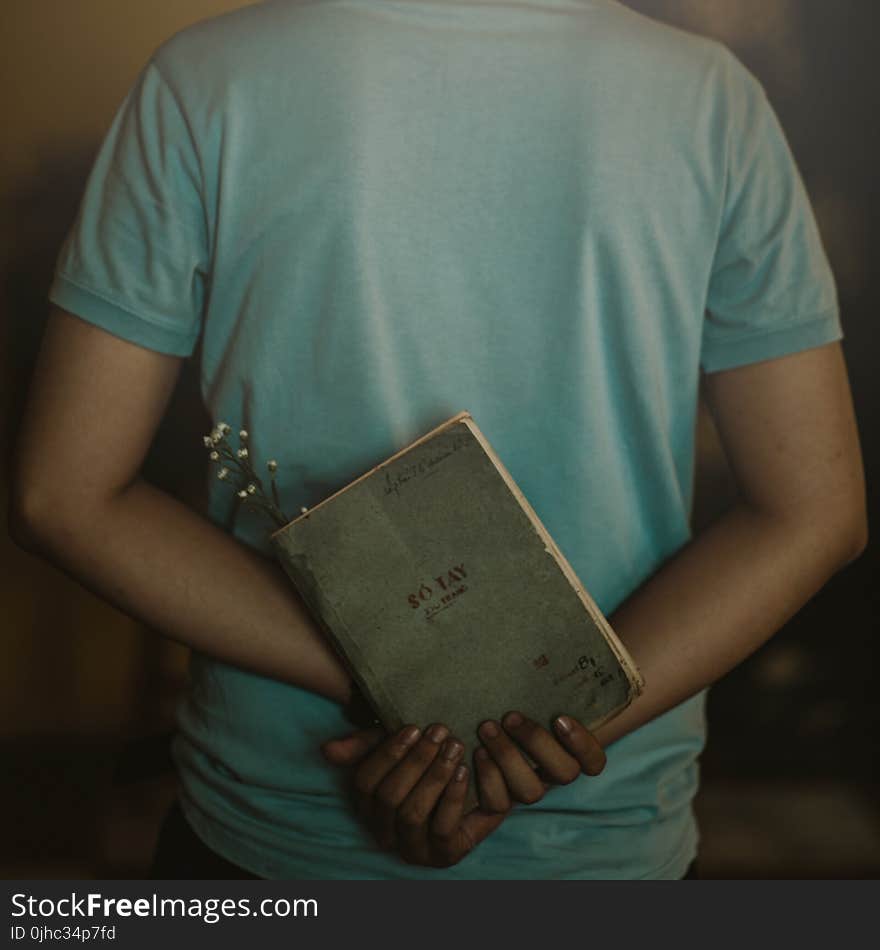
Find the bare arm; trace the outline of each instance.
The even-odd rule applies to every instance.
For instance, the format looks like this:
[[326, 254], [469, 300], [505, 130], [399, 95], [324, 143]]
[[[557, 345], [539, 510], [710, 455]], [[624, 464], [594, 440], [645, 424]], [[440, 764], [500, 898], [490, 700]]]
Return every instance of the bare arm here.
[[13, 536], [23, 548], [43, 556], [95, 593], [137, 619], [177, 641], [225, 661], [344, 702], [350, 698], [350, 679], [276, 563], [264, 558], [170, 496], [141, 479], [140, 470], [179, 375], [183, 360], [135, 346], [56, 308], [51, 314], [36, 368], [16, 455], [10, 515]]
[[[862, 463], [846, 371], [839, 345], [835, 344], [713, 375], [707, 380], [711, 408], [740, 489], [741, 501], [695, 538], [628, 599], [611, 618], [612, 625], [628, 647], [647, 680], [645, 692], [625, 712], [595, 732], [605, 747], [710, 685], [753, 652], [865, 546], [867, 529]], [[543, 794], [528, 763], [514, 752], [512, 740], [542, 763], [554, 763], [563, 783], [583, 772], [594, 775], [603, 762], [576, 755], [576, 744], [590, 739], [580, 723], [571, 720], [571, 732], [559, 731], [557, 749], [539, 724], [514, 725], [508, 715], [496, 739], [483, 739], [494, 761], [505, 766], [506, 787], [498, 800], [536, 801]], [[336, 764], [371, 763], [362, 739], [357, 735], [324, 744], [325, 755]], [[513, 778], [530, 777], [534, 794], [517, 795]]]
[[847, 376], [840, 345], [833, 344], [779, 359], [714, 374], [707, 378], [710, 407], [740, 490], [741, 501], [690, 543], [621, 606], [610, 620], [645, 675], [646, 691], [628, 710], [596, 733], [605, 746], [715, 682], [765, 642], [839, 570], [863, 550], [868, 537], [862, 462]]

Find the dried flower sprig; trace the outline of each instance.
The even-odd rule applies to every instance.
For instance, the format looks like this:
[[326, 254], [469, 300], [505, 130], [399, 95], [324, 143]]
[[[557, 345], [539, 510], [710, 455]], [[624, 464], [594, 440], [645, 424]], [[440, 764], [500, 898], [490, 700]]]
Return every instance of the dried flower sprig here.
[[232, 430], [226, 422], [220, 422], [209, 435], [203, 436], [203, 443], [209, 450], [209, 457], [212, 462], [220, 464], [216, 477], [222, 481], [232, 481], [238, 498], [270, 517], [280, 527], [286, 525], [290, 520], [281, 507], [275, 476], [278, 468], [277, 461], [273, 459], [266, 462], [271, 484], [271, 499], [264, 491], [262, 482], [255, 472], [248, 446], [249, 434], [244, 428], [238, 432], [240, 447], [234, 451], [227, 439]]

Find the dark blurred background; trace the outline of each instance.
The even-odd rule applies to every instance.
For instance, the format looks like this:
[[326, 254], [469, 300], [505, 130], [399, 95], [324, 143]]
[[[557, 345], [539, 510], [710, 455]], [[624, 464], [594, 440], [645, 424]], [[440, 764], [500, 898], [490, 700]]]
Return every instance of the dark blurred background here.
[[[17, 549], [0, 531], [0, 750], [3, 779], [0, 789], [0, 876], [7, 878], [143, 877], [160, 818], [175, 791], [165, 749], [176, 697], [185, 682], [186, 652], [111, 609], [49, 566]], [[880, 870], [880, 799], [877, 774], [880, 716], [873, 679], [876, 663], [878, 548], [873, 542], [864, 556], [835, 579], [758, 653], [714, 687], [709, 697], [710, 734], [698, 807], [702, 825], [702, 874], [708, 877], [877, 877]], [[0, 64], [0, 87], [6, 121], [0, 164], [0, 295], [3, 309], [0, 388], [0, 488], [7, 489], [12, 448], [48, 306], [46, 296], [57, 250], [72, 220], [92, 159], [119, 103], [153, 48], [187, 23], [246, 4], [232, 0], [156, 0], [149, 4], [119, 4], [115, 0], [35, 1], [6, 6], [1, 15], [8, 48]], [[880, 98], [874, 64], [879, 6], [872, 0], [629, 0], [629, 5], [653, 17], [722, 40], [759, 76], [778, 112], [810, 192], [839, 287], [850, 372], [862, 435], [872, 516], [877, 510], [878, 384], [871, 328], [878, 310], [869, 286], [880, 246], [877, 171], [880, 166]], [[151, 454], [147, 476], [191, 504], [200, 505], [204, 458], [200, 437], [211, 424], [199, 411], [193, 365], [189, 366]], [[699, 432], [697, 527], [729, 504], [734, 489], [709, 418], [702, 413]]]

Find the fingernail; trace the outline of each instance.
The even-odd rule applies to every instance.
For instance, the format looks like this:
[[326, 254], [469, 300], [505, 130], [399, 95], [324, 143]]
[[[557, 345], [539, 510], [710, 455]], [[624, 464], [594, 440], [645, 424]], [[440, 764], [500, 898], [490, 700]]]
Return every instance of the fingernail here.
[[521, 726], [524, 720], [522, 715], [517, 712], [510, 712], [504, 718], [503, 722], [506, 727], [516, 728]]
[[442, 752], [443, 759], [450, 762], [457, 758], [461, 753], [463, 748], [462, 744], [456, 740], [450, 740], [445, 745]]
[[414, 726], [408, 726], [403, 731], [400, 737], [400, 741], [406, 746], [412, 745], [419, 737], [420, 731], [418, 727]]
[[566, 716], [560, 716], [555, 720], [554, 725], [558, 731], [564, 734], [569, 734], [572, 730], [572, 724], [570, 719]]
[[468, 773], [468, 769], [463, 765], [459, 765], [454, 774], [454, 782], [462, 782], [466, 777]]
[[449, 730], [443, 725], [438, 724], [431, 727], [427, 734], [429, 740], [436, 744], [440, 744], [449, 735]]
[[479, 735], [483, 738], [488, 739], [492, 739], [498, 736], [498, 727], [494, 722], [489, 721], [482, 724], [479, 729]]

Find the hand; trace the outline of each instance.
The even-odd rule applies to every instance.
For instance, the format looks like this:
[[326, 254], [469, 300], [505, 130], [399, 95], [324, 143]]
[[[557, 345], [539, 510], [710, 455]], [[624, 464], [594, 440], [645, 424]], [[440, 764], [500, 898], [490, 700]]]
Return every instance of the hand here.
[[357, 809], [384, 849], [397, 849], [406, 862], [433, 867], [448, 867], [457, 863], [501, 824], [505, 816], [475, 810], [463, 815], [468, 773], [467, 767], [460, 763], [462, 744], [450, 736], [445, 726], [436, 723], [422, 735], [416, 726], [409, 726], [389, 737], [378, 727], [360, 731], [341, 739], [331, 740], [322, 745], [322, 753], [332, 764], [349, 765], [357, 763], [354, 780]]
[[[555, 736], [519, 712], [511, 711], [504, 716], [501, 725], [491, 719], [482, 723], [478, 731], [484, 745], [474, 754], [483, 808], [489, 812], [506, 813], [515, 801], [531, 805], [540, 800], [551, 786], [569, 784], [582, 774], [596, 776], [602, 771], [606, 762], [604, 750], [592, 734], [577, 720], [568, 716], [559, 716], [554, 722]], [[537, 769], [533, 768], [523, 756], [521, 748], [536, 762]]]

